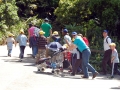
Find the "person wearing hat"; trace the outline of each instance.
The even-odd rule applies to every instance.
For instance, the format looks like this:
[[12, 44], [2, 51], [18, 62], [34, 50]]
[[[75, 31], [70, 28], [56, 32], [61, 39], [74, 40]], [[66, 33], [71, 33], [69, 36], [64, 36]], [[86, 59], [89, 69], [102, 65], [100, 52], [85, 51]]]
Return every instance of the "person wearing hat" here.
[[119, 58], [118, 53], [116, 49], [116, 44], [114, 43], [112, 43], [109, 45], [111, 50], [112, 50], [111, 60], [112, 66], [112, 71], [111, 78], [114, 78], [114, 74], [116, 74], [120, 75], [120, 70], [118, 70], [118, 68]]
[[13, 47], [13, 44], [15, 44], [15, 41], [13, 37], [14, 35], [11, 33], [9, 33], [8, 37], [5, 42], [7, 44], [8, 56], [12, 57], [11, 56], [12, 51]]
[[[91, 73], [92, 71], [93, 77], [92, 76], [93, 80], [98, 74], [98, 73], [92, 66], [89, 62], [90, 57], [91, 53], [90, 49], [89, 48], [85, 43], [81, 37], [77, 35], [77, 33], [76, 32], [72, 32], [72, 37], [75, 39], [73, 43], [70, 45], [69, 49], [72, 50], [76, 48], [80, 49], [79, 50], [82, 54], [82, 68], [84, 75], [83, 74], [82, 78], [89, 78], [89, 76], [88, 69]], [[76, 60], [75, 65], [78, 65], [76, 66], [78, 69], [79, 64], [76, 64], [80, 62], [78, 58], [77, 61]]]
[[107, 63], [111, 69], [111, 57], [112, 51], [109, 46], [112, 42], [109, 36], [108, 35], [108, 31], [107, 30], [103, 30], [103, 36], [104, 38], [103, 42], [104, 52], [104, 56], [102, 62], [102, 71], [105, 76], [107, 73]]
[[58, 32], [59, 31], [54, 31], [51, 38], [54, 40], [52, 41], [59, 42], [60, 44], [60, 40], [61, 40], [59, 35]]
[[46, 33], [44, 35], [46, 38], [51, 36], [52, 34], [52, 28], [50, 24], [49, 25], [49, 21], [48, 18], [45, 18], [44, 20], [44, 24], [43, 22], [42, 25], [41, 24], [40, 29], [44, 31]]
[[24, 35], [24, 30], [22, 28], [20, 31], [20, 34], [17, 36], [15, 46], [16, 46], [18, 41], [20, 49], [20, 54], [19, 55], [20, 61], [22, 61], [24, 57], [24, 51], [27, 44], [27, 40], [28, 40], [26, 35]]
[[64, 36], [64, 41], [63, 39], [64, 43], [64, 44], [68, 44], [68, 47], [70, 45], [72, 41], [70, 35], [69, 37], [68, 30], [67, 29], [63, 29], [62, 32], [62, 33]]
[[46, 49], [45, 45], [47, 45], [47, 40], [45, 36], [44, 37], [45, 32], [41, 30], [39, 33], [40, 35], [37, 40], [38, 54], [36, 56], [36, 64], [38, 64], [38, 62], [41, 58], [45, 58], [46, 56]]
[[[63, 41], [65, 45], [66, 43], [69, 47], [72, 42], [71, 38], [68, 33], [68, 31], [65, 27], [62, 31], [62, 33], [64, 37]], [[65, 56], [67, 55], [68, 56], [67, 54], [69, 54], [69, 57], [66, 59], [68, 59], [69, 63], [70, 67], [69, 65], [70, 71], [69, 72], [73, 71], [72, 70], [71, 59], [71, 53], [68, 49], [65, 53], [64, 51], [64, 60], [67, 58]], [[65, 67], [66, 67], [66, 66], [65, 65]]]

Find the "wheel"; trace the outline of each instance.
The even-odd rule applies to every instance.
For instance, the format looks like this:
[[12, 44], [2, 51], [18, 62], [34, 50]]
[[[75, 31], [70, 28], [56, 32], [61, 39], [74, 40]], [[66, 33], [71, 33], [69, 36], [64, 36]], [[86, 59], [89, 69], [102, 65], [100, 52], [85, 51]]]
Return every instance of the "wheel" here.
[[40, 69], [37, 70], [40, 71]]
[[56, 71], [52, 70], [52, 74], [53, 73]]

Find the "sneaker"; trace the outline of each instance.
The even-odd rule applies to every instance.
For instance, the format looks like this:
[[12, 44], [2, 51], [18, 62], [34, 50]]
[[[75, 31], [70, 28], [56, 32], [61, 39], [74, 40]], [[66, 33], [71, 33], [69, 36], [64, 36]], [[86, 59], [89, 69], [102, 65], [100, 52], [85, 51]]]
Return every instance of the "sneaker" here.
[[75, 74], [73, 73], [69, 74], [72, 76], [75, 76]]
[[21, 62], [22, 62], [23, 59], [18, 60]]
[[95, 72], [95, 75], [94, 73], [92, 79], [94, 79], [98, 74], [98, 72]]

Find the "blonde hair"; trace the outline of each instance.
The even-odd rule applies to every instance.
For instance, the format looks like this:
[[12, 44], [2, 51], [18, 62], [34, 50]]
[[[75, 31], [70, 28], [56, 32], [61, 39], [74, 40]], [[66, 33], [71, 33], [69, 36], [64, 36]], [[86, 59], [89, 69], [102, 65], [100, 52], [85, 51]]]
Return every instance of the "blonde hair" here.
[[116, 44], [114, 43], [112, 43], [108, 46], [112, 46], [116, 47]]
[[77, 35], [83, 37], [83, 35], [81, 34], [79, 34]]

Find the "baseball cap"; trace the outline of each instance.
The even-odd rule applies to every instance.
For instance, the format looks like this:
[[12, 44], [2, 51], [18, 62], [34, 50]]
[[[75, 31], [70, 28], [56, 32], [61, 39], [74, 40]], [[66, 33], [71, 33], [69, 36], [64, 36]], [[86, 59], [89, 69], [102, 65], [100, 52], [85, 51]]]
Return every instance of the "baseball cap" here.
[[43, 19], [46, 21], [49, 21], [48, 18]]
[[63, 30], [64, 33], [68, 33], [68, 30], [66, 29]]
[[77, 35], [77, 32], [72, 32], [72, 35]]
[[108, 31], [107, 30], [103, 30], [103, 32], [108, 33]]

